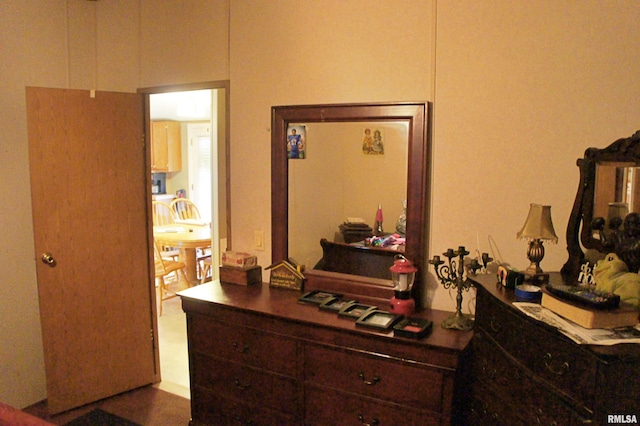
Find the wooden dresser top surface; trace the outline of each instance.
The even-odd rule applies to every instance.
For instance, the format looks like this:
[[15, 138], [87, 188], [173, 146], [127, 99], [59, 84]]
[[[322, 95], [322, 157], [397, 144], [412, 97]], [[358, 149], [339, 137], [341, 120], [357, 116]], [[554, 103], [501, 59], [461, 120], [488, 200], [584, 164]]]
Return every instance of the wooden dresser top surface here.
[[[412, 316], [430, 319], [434, 323], [431, 335], [423, 339], [417, 340], [395, 337], [392, 330], [388, 331], [379, 331], [355, 326], [355, 321], [338, 317], [335, 313], [322, 311], [315, 305], [299, 302], [300, 292], [286, 289], [270, 288], [267, 283], [249, 286], [242, 286], [230, 284], [207, 283], [184, 290], [179, 293], [182, 299], [183, 307], [187, 312], [195, 306], [202, 304], [221, 307], [228, 309], [239, 310], [295, 322], [303, 325], [318, 326], [366, 335], [373, 335], [396, 342], [401, 341], [409, 344], [440, 349], [455, 352], [459, 352], [465, 349], [474, 334], [470, 331], [465, 332], [443, 329], [441, 325], [442, 321], [452, 314], [451, 312], [427, 309]], [[387, 311], [386, 306], [380, 308]]]
[[[551, 326], [550, 326], [527, 316], [511, 304], [517, 301], [514, 290], [506, 288], [499, 284], [496, 276], [492, 274], [487, 274], [483, 275], [477, 275], [470, 278], [476, 287], [480, 286], [495, 298], [504, 303], [511, 309], [527, 321], [533, 324], [547, 329], [560, 335], [570, 341], [570, 339]], [[588, 345], [578, 345], [583, 348], [592, 352], [596, 355], [605, 356], [630, 356], [635, 359], [640, 357], [640, 344], [619, 344], [610, 346]], [[560, 272], [550, 272], [549, 282], [559, 284], [563, 282]]]

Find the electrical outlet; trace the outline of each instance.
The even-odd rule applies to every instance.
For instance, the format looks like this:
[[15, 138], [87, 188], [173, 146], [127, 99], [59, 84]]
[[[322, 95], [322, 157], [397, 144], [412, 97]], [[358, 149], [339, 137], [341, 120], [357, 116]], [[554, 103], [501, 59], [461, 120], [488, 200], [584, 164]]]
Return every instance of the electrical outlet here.
[[254, 248], [257, 250], [261, 250], [261, 251], [265, 250], [264, 241], [264, 231], [262, 230], [255, 230], [254, 233]]

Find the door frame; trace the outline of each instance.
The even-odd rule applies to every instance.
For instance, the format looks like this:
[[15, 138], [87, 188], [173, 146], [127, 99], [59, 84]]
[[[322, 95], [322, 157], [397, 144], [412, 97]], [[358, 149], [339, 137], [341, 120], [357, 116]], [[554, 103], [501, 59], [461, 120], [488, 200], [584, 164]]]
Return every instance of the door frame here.
[[[224, 80], [205, 82], [181, 84], [140, 88], [136, 92], [142, 94], [144, 99], [144, 110], [146, 170], [146, 176], [151, 176], [151, 139], [150, 95], [154, 94], [176, 92], [223, 89], [225, 93], [224, 120], [224, 141], [225, 151], [224, 155], [225, 167], [226, 216], [227, 250], [231, 249], [230, 167], [230, 149], [230, 80]], [[155, 361], [158, 368], [155, 375], [155, 381], [160, 382], [161, 376], [159, 354], [159, 342], [156, 291], [152, 287], [151, 292], [151, 306], [153, 322], [154, 350]], [[152, 222], [152, 200], [151, 183], [146, 187], [147, 213], [148, 224]], [[155, 287], [155, 271], [152, 266], [150, 270], [150, 284]], [[153, 227], [149, 227], [148, 241], [153, 243]], [[150, 263], [153, 266], [153, 252], [149, 251]]]

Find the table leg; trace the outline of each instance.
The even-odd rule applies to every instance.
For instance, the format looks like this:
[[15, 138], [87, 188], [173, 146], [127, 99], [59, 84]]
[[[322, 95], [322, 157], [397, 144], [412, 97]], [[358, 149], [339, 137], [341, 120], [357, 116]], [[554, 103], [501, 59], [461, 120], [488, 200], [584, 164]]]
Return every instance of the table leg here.
[[181, 289], [191, 287], [199, 283], [197, 276], [197, 272], [196, 249], [187, 248], [179, 250], [180, 256], [180, 260], [185, 263], [185, 273], [187, 281], [186, 283], [181, 283], [180, 285]]

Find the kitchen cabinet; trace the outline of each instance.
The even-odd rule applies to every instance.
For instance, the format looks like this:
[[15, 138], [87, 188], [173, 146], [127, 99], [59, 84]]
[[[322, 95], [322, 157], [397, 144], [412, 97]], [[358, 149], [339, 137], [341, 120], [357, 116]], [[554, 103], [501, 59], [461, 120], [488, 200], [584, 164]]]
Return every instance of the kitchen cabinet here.
[[355, 322], [318, 309], [317, 305], [299, 303], [300, 292], [273, 288], [265, 284], [246, 287], [229, 284], [210, 283], [188, 289], [180, 293], [183, 308], [186, 313], [190, 368], [192, 416], [191, 425], [241, 424], [264, 425], [282, 424], [293, 425], [397, 425], [401, 424], [438, 425], [457, 424], [458, 370], [472, 333], [442, 329], [439, 324], [451, 313], [429, 310], [415, 315], [435, 321], [430, 337], [418, 340], [394, 337], [392, 331], [378, 331], [356, 327]]
[[177, 172], [182, 170], [181, 123], [174, 121], [153, 121], [151, 124], [151, 164], [153, 173], [166, 172]]

